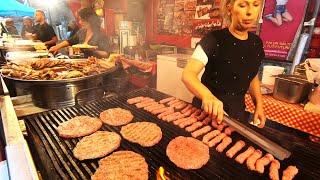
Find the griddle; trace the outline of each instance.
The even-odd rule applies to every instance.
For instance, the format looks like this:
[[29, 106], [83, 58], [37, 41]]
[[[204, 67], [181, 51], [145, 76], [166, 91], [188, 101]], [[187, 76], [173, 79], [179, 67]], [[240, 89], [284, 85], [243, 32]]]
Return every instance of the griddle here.
[[[245, 164], [241, 165], [235, 162], [234, 158], [230, 160], [225, 154], [226, 150], [222, 153], [218, 153], [214, 148], [210, 148], [210, 160], [205, 166], [198, 170], [186, 170], [179, 168], [169, 160], [166, 154], [166, 148], [170, 140], [178, 136], [192, 136], [188, 132], [170, 123], [160, 120], [155, 116], [141, 109], [137, 109], [134, 105], [130, 105], [126, 103], [127, 99], [138, 96], [148, 96], [160, 100], [170, 96], [149, 88], [136, 90], [124, 95], [109, 97], [80, 106], [69, 107], [40, 113], [24, 117], [23, 118], [26, 124], [28, 135], [28, 142], [37, 167], [44, 179], [89, 179], [98, 167], [98, 160], [100, 159], [80, 161], [73, 157], [72, 150], [81, 138], [69, 139], [64, 139], [59, 137], [55, 129], [59, 123], [66, 121], [74, 116], [83, 115], [98, 117], [101, 112], [106, 109], [118, 107], [130, 110], [134, 116], [133, 122], [142, 121], [148, 121], [156, 123], [162, 129], [163, 137], [161, 141], [156, 145], [147, 149], [122, 138], [121, 147], [117, 150], [130, 150], [138, 153], [144, 156], [149, 166], [149, 179], [156, 179], [156, 172], [160, 166], [164, 167], [168, 177], [172, 179], [269, 179], [268, 175], [269, 167], [266, 168], [265, 173], [261, 175], [255, 172], [248, 170]], [[294, 165], [299, 168], [299, 172], [295, 179], [320, 179], [320, 145], [297, 136], [301, 134], [300, 131], [285, 127], [274, 122], [268, 121], [264, 129], [259, 129], [248, 125], [248, 127], [258, 131], [266, 137], [291, 151], [292, 153], [291, 157], [281, 162], [280, 177], [283, 171], [289, 165]], [[258, 147], [242, 136], [236, 133], [231, 136], [233, 140], [232, 146], [239, 139], [246, 141], [246, 147], [241, 152], [251, 145], [258, 149]], [[107, 125], [103, 125], [102, 130], [109, 131], [113, 131], [119, 133], [121, 127], [116, 127]]]

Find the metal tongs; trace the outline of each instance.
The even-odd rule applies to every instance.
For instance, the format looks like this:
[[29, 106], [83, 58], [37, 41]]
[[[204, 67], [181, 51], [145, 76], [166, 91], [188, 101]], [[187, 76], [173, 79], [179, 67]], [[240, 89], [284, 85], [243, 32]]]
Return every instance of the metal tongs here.
[[225, 113], [223, 119], [224, 122], [235, 129], [238, 133], [244, 136], [257, 145], [269, 153], [273, 155], [280, 160], [284, 160], [286, 158], [290, 157], [291, 153], [291, 152], [272, 141], [255, 131], [247, 127], [241, 123], [234, 119], [230, 117]]

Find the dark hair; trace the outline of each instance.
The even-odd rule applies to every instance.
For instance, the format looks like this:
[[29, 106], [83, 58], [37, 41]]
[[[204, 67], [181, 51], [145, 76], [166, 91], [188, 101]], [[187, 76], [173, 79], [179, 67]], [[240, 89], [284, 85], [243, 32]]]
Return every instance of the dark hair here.
[[81, 19], [89, 23], [91, 27], [94, 31], [100, 31], [101, 19], [98, 17], [93, 8], [91, 8], [87, 7], [89, 8], [84, 8], [79, 11], [78, 13]]

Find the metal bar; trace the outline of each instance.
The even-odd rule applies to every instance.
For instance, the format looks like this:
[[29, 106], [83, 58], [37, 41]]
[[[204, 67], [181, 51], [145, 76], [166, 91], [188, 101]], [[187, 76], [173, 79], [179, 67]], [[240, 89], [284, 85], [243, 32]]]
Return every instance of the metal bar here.
[[39, 179], [33, 160], [31, 156], [30, 151], [25, 140], [21, 131], [15, 111], [11, 100], [9, 94], [9, 92], [3, 80], [1, 75], [1, 84], [2, 94], [0, 97], [1, 116], [2, 124], [4, 132], [6, 147], [5, 146], [6, 152], [6, 156], [8, 167], [9, 175], [11, 179]]
[[59, 151], [52, 141], [50, 137], [47, 133], [46, 131], [39, 121], [40, 120], [36, 117], [34, 117], [34, 121], [38, 124], [37, 125], [43, 133], [44, 135], [51, 147], [54, 151], [56, 155], [59, 159], [62, 164], [67, 171], [69, 175], [71, 178], [76, 180], [77, 179], [72, 172], [69, 166], [68, 167], [68, 163], [64, 161], [62, 156], [60, 152], [59, 154]]
[[240, 123], [225, 115], [224, 114], [223, 121], [232, 127], [235, 128], [238, 133], [244, 136], [265, 150], [273, 155], [277, 158], [281, 160], [283, 160], [286, 158], [290, 157], [291, 153], [292, 152], [290, 152], [277, 144], [271, 141], [260, 134]]

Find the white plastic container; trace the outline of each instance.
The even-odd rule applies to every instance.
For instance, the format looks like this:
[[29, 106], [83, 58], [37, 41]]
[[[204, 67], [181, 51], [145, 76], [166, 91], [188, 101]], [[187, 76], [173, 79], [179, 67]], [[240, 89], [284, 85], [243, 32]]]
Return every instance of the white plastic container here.
[[275, 76], [281, 74], [283, 74], [285, 69], [284, 67], [274, 66], [265, 66], [263, 67], [262, 84], [273, 86], [275, 82]]

